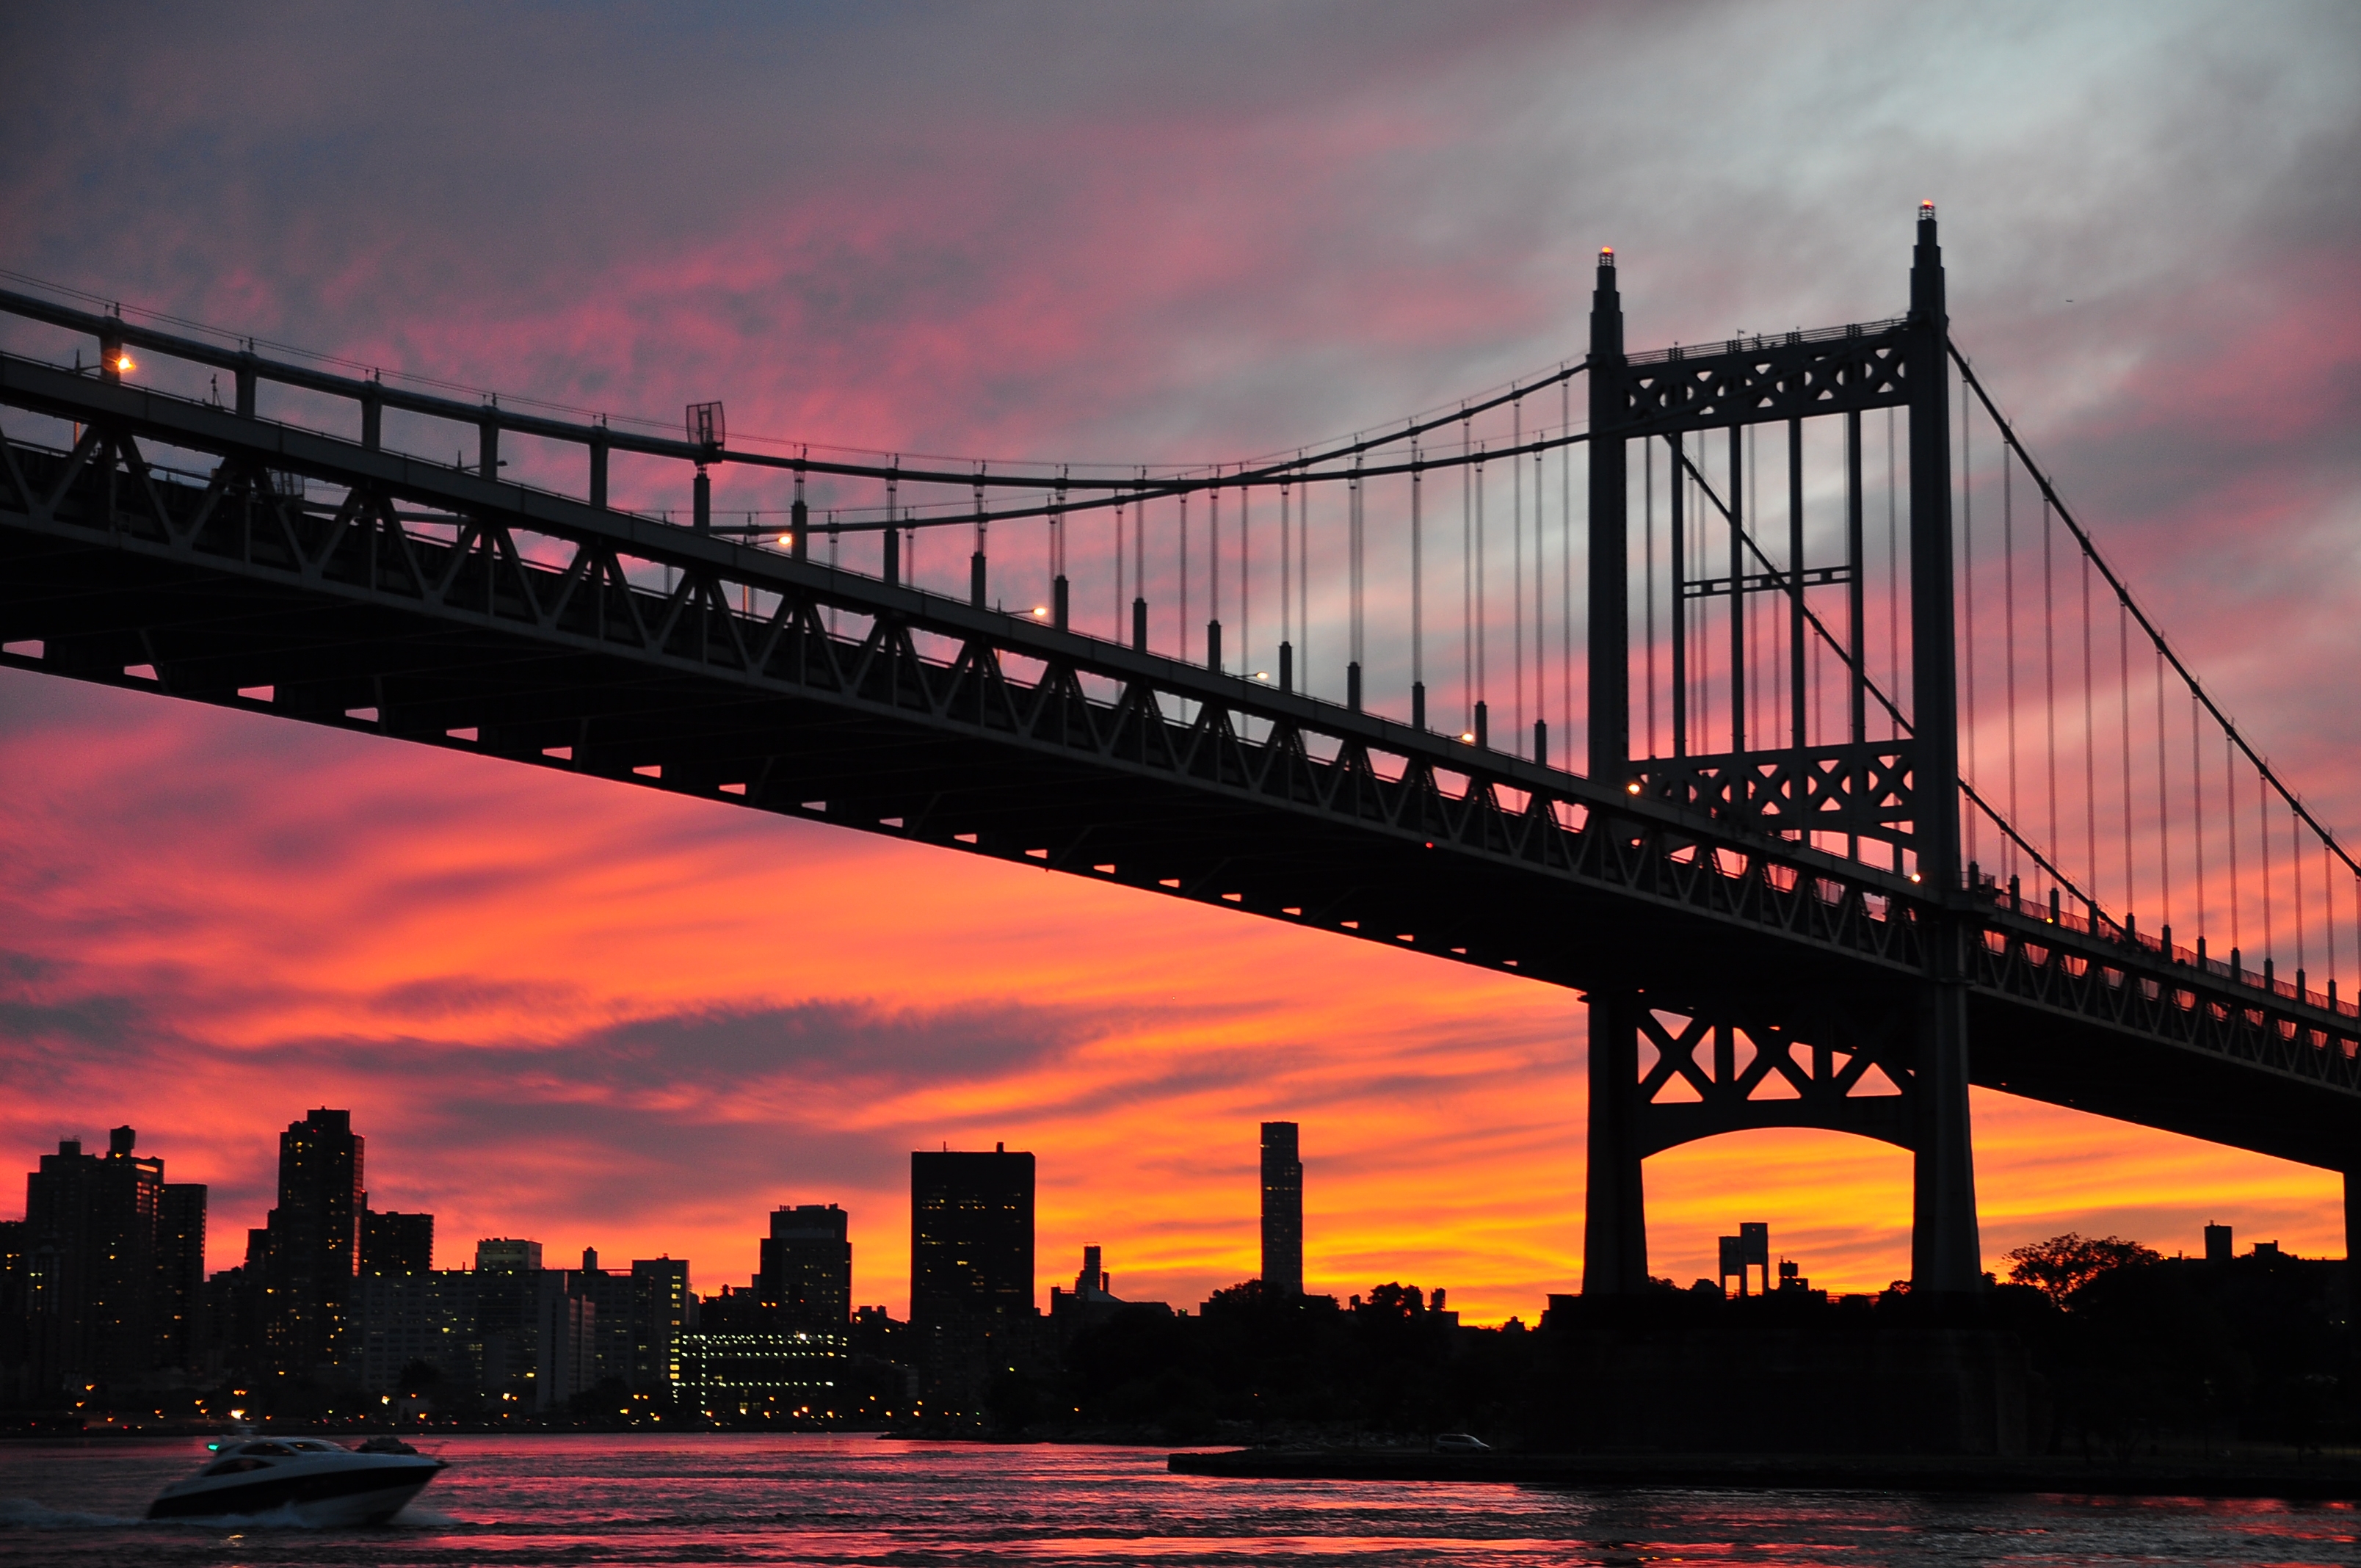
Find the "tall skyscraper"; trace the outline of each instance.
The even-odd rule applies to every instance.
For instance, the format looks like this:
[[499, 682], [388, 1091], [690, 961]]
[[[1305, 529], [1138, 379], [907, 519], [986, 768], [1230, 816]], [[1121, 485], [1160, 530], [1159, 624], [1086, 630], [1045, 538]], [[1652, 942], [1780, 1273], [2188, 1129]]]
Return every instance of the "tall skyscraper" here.
[[352, 1322], [359, 1246], [359, 1218], [366, 1206], [363, 1138], [352, 1132], [349, 1111], [321, 1108], [291, 1124], [281, 1137], [278, 1205], [270, 1213], [265, 1281], [265, 1344], [269, 1371], [289, 1377], [324, 1376], [346, 1356]]
[[772, 1213], [770, 1236], [760, 1243], [759, 1299], [789, 1325], [843, 1330], [850, 1326], [851, 1305], [851, 1255], [847, 1214], [837, 1204], [781, 1207]]
[[434, 1215], [426, 1213], [369, 1211], [362, 1214], [359, 1271], [365, 1275], [419, 1274], [432, 1271]]
[[912, 1322], [922, 1331], [947, 1322], [1031, 1315], [1034, 1309], [1035, 1157], [1030, 1153], [1010, 1153], [1002, 1145], [993, 1152], [915, 1152], [912, 1157]]
[[1266, 1122], [1261, 1124], [1260, 1163], [1262, 1281], [1267, 1294], [1282, 1299], [1302, 1295], [1303, 1252], [1302, 1168], [1299, 1155], [1299, 1125], [1291, 1122]]

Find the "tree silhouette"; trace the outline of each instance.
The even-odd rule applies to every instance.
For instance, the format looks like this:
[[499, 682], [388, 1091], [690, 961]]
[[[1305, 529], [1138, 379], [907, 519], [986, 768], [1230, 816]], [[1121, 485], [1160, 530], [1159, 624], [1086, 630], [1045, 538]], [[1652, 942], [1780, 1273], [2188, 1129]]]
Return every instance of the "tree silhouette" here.
[[2162, 1255], [2136, 1242], [2113, 1236], [2088, 1239], [2071, 1232], [2027, 1245], [2004, 1254], [2010, 1282], [2037, 1288], [2061, 1308], [2069, 1307], [2071, 1298], [2085, 1286], [2103, 1276], [2124, 1267], [2159, 1261]]

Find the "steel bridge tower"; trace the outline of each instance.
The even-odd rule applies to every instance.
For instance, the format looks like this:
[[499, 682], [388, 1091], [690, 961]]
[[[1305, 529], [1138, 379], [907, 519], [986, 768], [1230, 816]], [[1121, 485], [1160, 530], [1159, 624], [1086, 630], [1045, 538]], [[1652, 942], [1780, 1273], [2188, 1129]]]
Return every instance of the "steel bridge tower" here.
[[[1698, 808], [1773, 836], [1806, 841], [1819, 832], [1884, 841], [1936, 910], [1914, 1002], [1900, 1007], [1846, 997], [1767, 1003], [1704, 976], [1675, 997], [1631, 984], [1594, 985], [1587, 992], [1590, 1044], [1585, 1294], [1612, 1296], [1642, 1290], [1648, 1281], [1642, 1164], [1647, 1156], [1701, 1136], [1765, 1126], [1814, 1126], [1879, 1137], [1914, 1154], [1912, 1282], [1921, 1293], [1970, 1293], [1982, 1277], [1969, 1124], [1968, 942], [1973, 939], [1960, 860], [1945, 282], [1934, 210], [1920, 209], [1907, 316], [1899, 321], [1727, 343], [1719, 351], [1626, 356], [1614, 254], [1601, 252], [1591, 314], [1588, 513], [1588, 773], [1594, 781], [1628, 780], [1629, 793]], [[1896, 405], [1907, 410], [1911, 734], [1882, 742], [1869, 740], [1862, 581], [1861, 411]], [[1672, 484], [1673, 757], [1634, 757], [1631, 743], [1628, 445], [1664, 442]], [[1806, 587], [1847, 587], [1849, 736], [1834, 745], [1808, 743], [1804, 671]], [[1847, 560], [1816, 569], [1803, 565], [1802, 422], [1824, 414], [1846, 420]], [[1688, 606], [1724, 595], [1730, 602], [1728, 750], [1694, 753], [1687, 706]], [[1781, 595], [1789, 609], [1788, 735], [1749, 736], [1746, 596]], [[1744, 426], [1777, 422], [1787, 430], [1788, 565], [1774, 568], [1750, 539], [1741, 438]], [[1684, 475], [1729, 526], [1729, 575], [1699, 576], [1684, 555]], [[1765, 1075], [1739, 1062], [1741, 1045], [1784, 1062], [1808, 1057], [1807, 1091], [1793, 1098], [1754, 1099]], [[1689, 433], [1727, 431], [1727, 495], [1717, 495], [1683, 444]], [[1697, 1102], [1659, 1102], [1675, 1069], [1707, 1091]], [[1855, 1092], [1872, 1064], [1900, 1094]]]

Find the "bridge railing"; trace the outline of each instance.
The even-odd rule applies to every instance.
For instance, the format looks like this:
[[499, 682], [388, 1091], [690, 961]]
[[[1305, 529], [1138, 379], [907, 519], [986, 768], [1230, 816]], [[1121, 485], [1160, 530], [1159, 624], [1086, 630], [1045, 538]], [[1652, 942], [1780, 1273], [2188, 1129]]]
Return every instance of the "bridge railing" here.
[[2212, 956], [2202, 942], [2195, 948], [2171, 942], [2168, 933], [2155, 934], [2131, 929], [2101, 915], [2094, 921], [2091, 915], [2053, 895], [2048, 899], [1981, 878], [1970, 883], [1971, 898], [2000, 912], [2135, 949], [2179, 966], [2352, 1018], [2361, 1019], [2361, 999], [2340, 997], [2333, 979], [2325, 991], [2313, 990], [2301, 981], [2279, 978], [2273, 960], [2267, 959], [2261, 970], [2246, 967], [2235, 949], [2228, 959]]

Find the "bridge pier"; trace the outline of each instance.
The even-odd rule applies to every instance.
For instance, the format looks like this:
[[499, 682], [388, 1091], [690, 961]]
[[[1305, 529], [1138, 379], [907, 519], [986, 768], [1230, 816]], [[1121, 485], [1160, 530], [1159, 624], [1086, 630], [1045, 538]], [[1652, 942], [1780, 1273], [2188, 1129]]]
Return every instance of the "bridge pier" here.
[[1967, 993], [1955, 973], [1938, 978], [1925, 987], [1916, 1035], [1916, 1058], [1913, 1100], [1914, 1186], [1911, 1276], [1914, 1292], [1950, 1295], [1972, 1293], [1982, 1287], [1982, 1254], [1975, 1200], [1969, 1090]]
[[1639, 995], [1630, 991], [1594, 990], [1587, 998], [1589, 1072], [1584, 1279], [1584, 1295], [1629, 1295], [1645, 1288], [1647, 1273], [1641, 1106], [1632, 1090], [1639, 1080], [1637, 1058]]
[[[2345, 1234], [2348, 1276], [2348, 1301], [2361, 1304], [2361, 1169], [2349, 1169], [2344, 1173], [2344, 1199]], [[2353, 1322], [2356, 1334], [2361, 1336], [2361, 1310], [2348, 1310], [2348, 1321]]]

